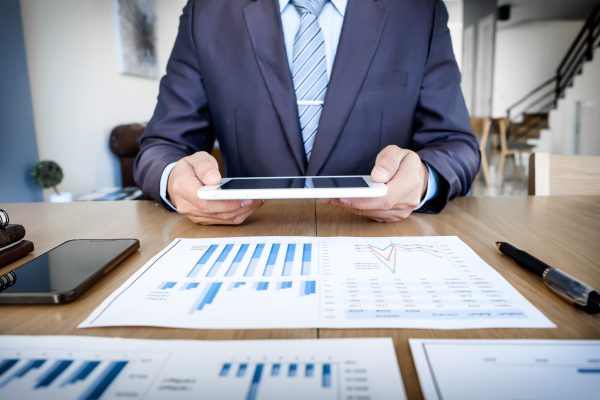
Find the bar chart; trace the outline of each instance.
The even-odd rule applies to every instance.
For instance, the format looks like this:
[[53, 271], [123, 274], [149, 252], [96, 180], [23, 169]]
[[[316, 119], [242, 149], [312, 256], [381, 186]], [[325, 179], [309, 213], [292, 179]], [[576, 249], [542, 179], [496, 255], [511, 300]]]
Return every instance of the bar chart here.
[[203, 253], [185, 276], [189, 278], [198, 278], [233, 277], [237, 276], [247, 278], [281, 276], [306, 276], [311, 275], [313, 254], [313, 243], [288, 243], [274, 242], [272, 243], [234, 243], [212, 244], [204, 249]]
[[[25, 398], [30, 399], [75, 398], [82, 400], [91, 400], [106, 397], [116, 397], [128, 393], [130, 397], [134, 394], [138, 395], [142, 393], [131, 388], [150, 384], [152, 377], [156, 375], [165, 360], [164, 355], [158, 354], [138, 355], [139, 359], [117, 355], [112, 358], [110, 354], [94, 355], [89, 351], [85, 351], [81, 354], [75, 355], [71, 352], [59, 358], [49, 357], [46, 351], [40, 352], [33, 358], [19, 356], [13, 348], [12, 354], [0, 359], [0, 398]], [[3, 349], [2, 353], [10, 352]], [[23, 397], [24, 392], [29, 395]], [[85, 358], [86, 354], [91, 358]]]
[[282, 387], [286, 387], [288, 391], [301, 390], [304, 396], [322, 399], [338, 399], [340, 394], [340, 381], [339, 364], [330, 362], [284, 362], [234, 363], [226, 362], [220, 367], [218, 375], [218, 382], [239, 392], [245, 393], [245, 399], [252, 400], [273, 398], [280, 392]]
[[84, 400], [114, 398], [159, 399], [230, 399], [234, 400], [301, 399], [352, 400], [359, 392], [364, 399], [404, 399], [404, 393], [392, 341], [388, 339], [222, 341], [147, 340], [68, 336], [4, 336], [0, 346], [0, 399], [73, 399]]

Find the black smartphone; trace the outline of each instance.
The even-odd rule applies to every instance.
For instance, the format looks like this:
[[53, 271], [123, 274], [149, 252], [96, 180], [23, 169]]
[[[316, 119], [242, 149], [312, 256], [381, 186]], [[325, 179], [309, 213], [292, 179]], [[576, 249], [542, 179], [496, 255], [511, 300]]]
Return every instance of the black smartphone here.
[[4, 288], [0, 290], [0, 303], [24, 304], [43, 303], [64, 303], [72, 301], [98, 280], [139, 248], [139, 241], [135, 239], [78, 239], [67, 241], [4, 275], [0, 277]]

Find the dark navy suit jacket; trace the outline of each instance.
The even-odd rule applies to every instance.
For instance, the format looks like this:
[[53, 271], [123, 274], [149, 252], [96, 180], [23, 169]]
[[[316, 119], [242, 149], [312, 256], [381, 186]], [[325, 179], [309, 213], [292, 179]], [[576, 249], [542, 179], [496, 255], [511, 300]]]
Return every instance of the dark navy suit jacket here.
[[285, 48], [277, 0], [190, 0], [183, 10], [178, 35], [161, 84], [156, 110], [141, 139], [141, 148], [134, 167], [135, 179], [147, 195], [159, 201], [159, 181], [165, 166], [197, 151], [210, 151], [217, 137], [223, 157], [226, 176], [273, 176], [370, 174], [377, 154], [386, 146], [392, 144], [413, 150], [440, 175], [439, 196], [426, 204], [423, 211], [439, 211], [450, 198], [467, 193], [479, 167], [480, 157], [477, 141], [470, 131], [469, 119], [460, 88], [460, 74], [453, 54], [447, 22], [447, 11], [441, 0], [349, 0], [311, 159], [306, 163], [301, 137], [295, 95]]

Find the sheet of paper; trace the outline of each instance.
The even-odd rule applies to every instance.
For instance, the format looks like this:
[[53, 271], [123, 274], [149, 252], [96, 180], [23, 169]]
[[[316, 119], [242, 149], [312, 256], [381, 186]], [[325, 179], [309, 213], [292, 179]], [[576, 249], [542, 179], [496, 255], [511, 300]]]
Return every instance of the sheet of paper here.
[[429, 400], [500, 399], [598, 399], [598, 391], [600, 387], [600, 341], [536, 340], [430, 340], [410, 339], [410, 345], [424, 397]]
[[76, 399], [87, 400], [103, 398], [176, 399], [317, 399], [346, 400], [355, 399], [357, 394], [366, 399], [404, 399], [405, 395], [391, 339], [293, 340], [245, 341], [191, 341], [147, 340], [66, 336], [0, 336], [0, 399]]
[[344, 237], [243, 237], [212, 239], [177, 239], [143, 267], [108, 298], [83, 322], [79, 327], [116, 326], [158, 326], [192, 328], [291, 328], [314, 327], [353, 328], [361, 327], [422, 328], [551, 327], [555, 326], [457, 237], [398, 237], [376, 238]]

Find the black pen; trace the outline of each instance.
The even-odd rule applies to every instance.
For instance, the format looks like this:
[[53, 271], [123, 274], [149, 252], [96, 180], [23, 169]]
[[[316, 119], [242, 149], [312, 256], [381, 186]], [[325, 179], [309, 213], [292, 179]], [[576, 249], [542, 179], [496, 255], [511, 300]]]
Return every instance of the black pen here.
[[561, 270], [550, 266], [526, 252], [519, 249], [506, 242], [496, 242], [496, 247], [504, 254], [512, 258], [521, 266], [542, 278], [548, 287], [561, 297], [572, 303], [578, 308], [592, 314], [600, 312], [600, 295], [597, 291]]

